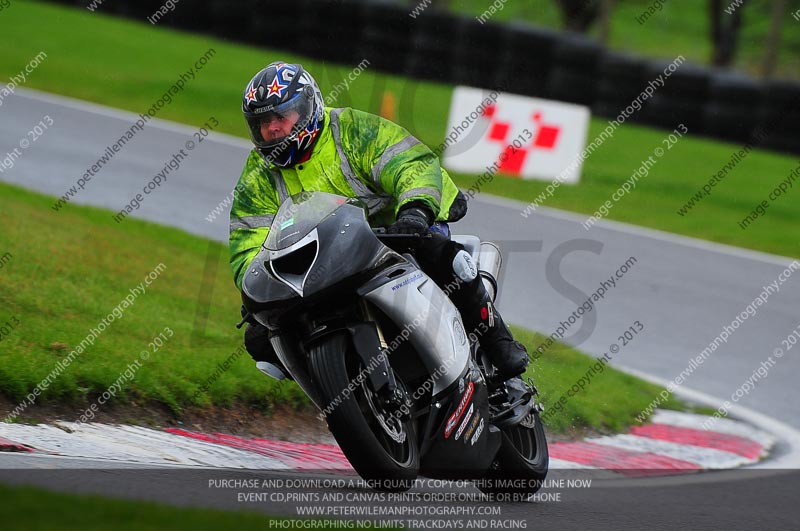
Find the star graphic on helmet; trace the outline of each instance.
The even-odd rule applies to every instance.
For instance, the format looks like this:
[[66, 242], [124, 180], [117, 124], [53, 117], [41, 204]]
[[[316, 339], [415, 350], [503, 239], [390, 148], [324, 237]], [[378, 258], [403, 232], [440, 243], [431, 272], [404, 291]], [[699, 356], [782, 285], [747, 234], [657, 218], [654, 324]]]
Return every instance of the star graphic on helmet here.
[[256, 94], [256, 89], [251, 83], [251, 85], [245, 95], [247, 104], [257, 101]]
[[271, 96], [271, 95], [275, 94], [281, 97], [283, 90], [289, 85], [283, 85], [279, 82], [277, 74], [272, 83], [268, 87], [268, 92], [267, 97]]

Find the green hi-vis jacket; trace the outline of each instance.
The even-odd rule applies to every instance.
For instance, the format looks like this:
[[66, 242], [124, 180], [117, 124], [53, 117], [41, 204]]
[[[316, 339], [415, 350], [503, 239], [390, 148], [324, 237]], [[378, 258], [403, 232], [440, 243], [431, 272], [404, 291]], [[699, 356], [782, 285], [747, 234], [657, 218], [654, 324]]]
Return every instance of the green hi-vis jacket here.
[[437, 221], [456, 221], [466, 213], [466, 204], [462, 196], [456, 201], [459, 191], [432, 151], [397, 124], [372, 114], [348, 108], [326, 109], [324, 126], [310, 158], [305, 162], [286, 168], [266, 164], [255, 150], [251, 151], [236, 187], [230, 217], [230, 260], [236, 285], [240, 290], [246, 268], [258, 253], [268, 234], [269, 228], [283, 200], [304, 190], [321, 191], [349, 197], [358, 197], [367, 205], [370, 223], [375, 226], [387, 225], [393, 222], [400, 207], [411, 201], [423, 201], [437, 214]]

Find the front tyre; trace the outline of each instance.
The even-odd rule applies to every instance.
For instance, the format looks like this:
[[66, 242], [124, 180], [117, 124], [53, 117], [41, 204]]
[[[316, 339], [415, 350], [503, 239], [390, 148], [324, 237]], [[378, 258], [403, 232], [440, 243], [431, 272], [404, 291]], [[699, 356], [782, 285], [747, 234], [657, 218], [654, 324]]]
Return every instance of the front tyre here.
[[311, 373], [327, 406], [323, 411], [329, 428], [354, 469], [376, 489], [390, 491], [406, 491], [413, 485], [419, 469], [419, 452], [412, 422], [391, 415], [380, 406], [367, 382], [367, 373], [347, 334], [342, 332], [328, 336], [313, 346], [310, 352]]

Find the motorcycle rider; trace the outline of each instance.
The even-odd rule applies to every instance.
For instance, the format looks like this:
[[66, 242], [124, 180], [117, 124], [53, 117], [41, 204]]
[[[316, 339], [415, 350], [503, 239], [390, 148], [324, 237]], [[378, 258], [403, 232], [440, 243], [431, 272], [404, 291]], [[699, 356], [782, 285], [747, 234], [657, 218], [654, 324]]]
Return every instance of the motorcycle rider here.
[[[236, 285], [240, 290], [247, 267], [260, 250], [281, 202], [291, 195], [310, 190], [360, 198], [367, 206], [369, 223], [374, 226], [387, 226], [389, 234], [432, 234], [431, 239], [423, 239], [415, 255], [422, 269], [445, 291], [459, 310], [468, 331], [482, 332], [479, 342], [504, 380], [522, 374], [529, 363], [526, 348], [514, 339], [493, 304], [474, 265], [461, 244], [450, 240], [447, 222], [455, 222], [466, 214], [467, 202], [431, 150], [398, 125], [375, 115], [349, 108], [326, 109], [319, 87], [311, 75], [299, 64], [273, 62], [255, 75], [245, 87], [242, 108], [254, 147], [248, 157], [236, 187], [230, 215], [230, 260]], [[268, 330], [252, 320], [245, 331], [245, 346], [255, 360], [270, 363], [270, 375], [283, 376], [279, 362], [268, 340]], [[457, 284], [458, 289], [444, 289]]]

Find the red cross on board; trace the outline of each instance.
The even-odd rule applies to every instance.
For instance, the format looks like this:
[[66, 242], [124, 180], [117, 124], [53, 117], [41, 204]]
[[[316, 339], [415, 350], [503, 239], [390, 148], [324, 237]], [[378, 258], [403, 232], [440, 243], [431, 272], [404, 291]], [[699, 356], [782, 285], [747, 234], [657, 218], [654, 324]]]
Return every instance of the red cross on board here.
[[[488, 136], [489, 140], [502, 143], [506, 148], [499, 158], [498, 172], [515, 176], [519, 176], [530, 151], [536, 149], [548, 151], [555, 149], [562, 128], [555, 125], [546, 125], [542, 123], [542, 116], [540, 112], [533, 113], [532, 117], [536, 127], [536, 131], [530, 140], [520, 137], [508, 139], [512, 124], [508, 122], [502, 122], [495, 119], [497, 109], [494, 105], [486, 108], [483, 113], [485, 117], [490, 119], [489, 132]], [[518, 144], [523, 143], [522, 147], [518, 148], [512, 144], [516, 139]]]
[[550, 150], [554, 149], [562, 127], [560, 127], [553, 125], [543, 125], [541, 122], [541, 113], [538, 112], [533, 115], [533, 120], [539, 127], [538, 131], [534, 139], [533, 146], [536, 148], [541, 148], [545, 150]]

